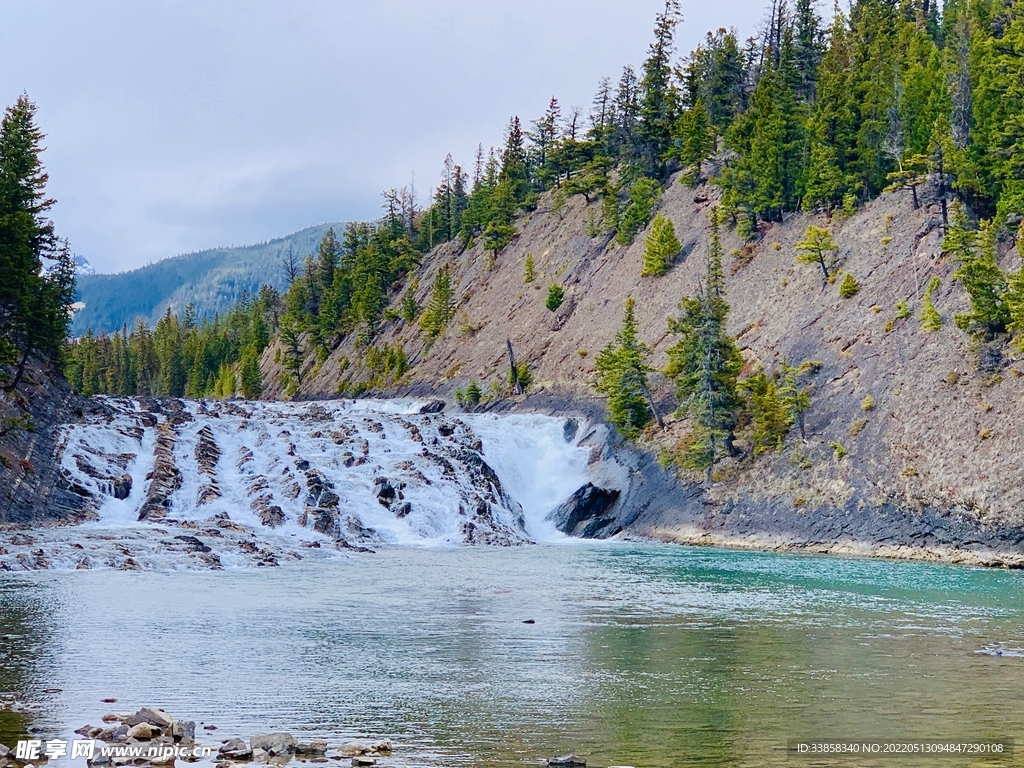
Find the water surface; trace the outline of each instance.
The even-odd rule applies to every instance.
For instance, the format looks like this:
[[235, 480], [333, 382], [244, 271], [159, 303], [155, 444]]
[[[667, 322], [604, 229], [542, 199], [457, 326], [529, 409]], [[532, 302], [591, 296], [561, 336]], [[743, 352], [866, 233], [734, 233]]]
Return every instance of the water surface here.
[[[508, 548], [393, 549], [343, 560], [221, 572], [59, 572], [0, 575], [0, 691], [13, 691], [39, 705], [28, 722], [44, 738], [69, 738], [74, 728], [99, 721], [103, 712], [156, 704], [179, 716], [219, 727], [208, 741], [274, 730], [327, 738], [332, 745], [351, 738], [392, 738], [398, 747], [388, 766], [522, 766], [569, 750], [587, 756], [590, 766], [926, 765], [913, 759], [816, 762], [786, 755], [790, 738], [1024, 738], [1024, 658], [978, 653], [991, 642], [1024, 648], [1024, 601], [1020, 573], [922, 564], [705, 550], [660, 545], [591, 543]], [[0, 721], [0, 741], [14, 738], [10, 718]], [[940, 765], [984, 765], [952, 757]]]

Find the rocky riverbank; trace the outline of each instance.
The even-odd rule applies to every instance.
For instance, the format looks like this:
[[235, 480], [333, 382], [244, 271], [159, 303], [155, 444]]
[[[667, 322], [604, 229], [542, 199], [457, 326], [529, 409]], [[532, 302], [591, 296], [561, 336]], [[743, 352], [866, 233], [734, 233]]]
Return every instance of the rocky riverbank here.
[[[352, 741], [330, 747], [325, 739], [300, 740], [286, 732], [251, 735], [247, 740], [235, 737], [220, 740], [215, 737], [216, 725], [201, 726], [197, 736], [196, 721], [177, 719], [159, 707], [144, 707], [135, 712], [104, 714], [102, 726], [84, 725], [74, 733], [85, 746], [81, 748], [89, 766], [147, 766], [153, 768], [171, 766], [178, 760], [188, 763], [214, 763], [220, 768], [251, 763], [285, 765], [291, 760], [315, 763], [347, 761], [355, 768], [366, 768], [377, 765], [379, 758], [392, 755], [393, 743], [386, 739], [366, 742]], [[52, 741], [38, 740], [39, 757], [30, 759], [0, 744], [0, 768], [24, 768], [70, 756], [74, 742], [64, 741], [47, 757]]]

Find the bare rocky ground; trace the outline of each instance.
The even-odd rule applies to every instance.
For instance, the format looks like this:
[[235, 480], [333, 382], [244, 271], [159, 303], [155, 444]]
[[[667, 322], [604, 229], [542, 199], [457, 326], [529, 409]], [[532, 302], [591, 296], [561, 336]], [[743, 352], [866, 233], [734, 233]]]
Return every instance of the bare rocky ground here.
[[[648, 432], [640, 442], [643, 481], [660, 490], [629, 517], [631, 533], [688, 543], [921, 558], [1006, 566], [1024, 565], [1024, 469], [1022, 465], [1024, 365], [1003, 348], [1001, 355], [984, 354], [953, 323], [953, 316], [970, 308], [966, 293], [950, 279], [956, 265], [941, 255], [941, 219], [934, 190], [921, 189], [922, 206], [915, 211], [908, 191], [883, 195], [846, 220], [798, 214], [766, 229], [757, 245], [747, 249], [731, 231], [725, 237], [730, 332], [738, 339], [750, 372], [759, 364], [771, 370], [783, 360], [815, 363], [806, 441], [791, 435], [783, 451], [751, 462], [725, 461], [716, 469], [714, 486], [706, 493], [692, 478], [659, 476], [652, 457], [685, 436], [689, 425], [669, 417], [665, 433]], [[712, 184], [692, 188], [674, 181], [656, 207], [673, 221], [684, 249], [675, 267], [662, 278], [640, 278], [645, 231], [626, 249], [605, 236], [589, 237], [589, 222], [600, 219], [599, 203], [573, 196], [556, 212], [551, 194], [544, 197], [538, 210], [517, 221], [518, 236], [493, 262], [480, 243], [465, 251], [450, 243], [428, 258], [418, 276], [423, 305], [437, 269], [452, 267], [460, 306], [445, 333], [429, 349], [420, 329], [394, 320], [386, 325], [376, 343], [403, 346], [412, 368], [401, 384], [373, 394], [452, 393], [475, 378], [485, 390], [503, 385], [507, 370], [505, 339], [511, 338], [518, 358], [531, 365], [533, 395], [498, 405], [562, 413], [600, 408], [593, 391], [595, 356], [619, 328], [625, 297], [635, 296], [641, 338], [653, 348], [652, 364], [660, 368], [673, 341], [665, 324], [681, 297], [694, 293], [703, 270], [708, 237], [707, 216], [719, 193]], [[831, 225], [839, 244], [838, 267], [853, 274], [862, 288], [854, 298], [843, 299], [815, 266], [796, 263], [795, 246], [808, 224]], [[333, 397], [342, 379], [366, 379], [351, 340], [344, 341], [318, 369], [309, 361], [298, 398]], [[923, 333], [918, 320], [925, 287], [934, 275], [943, 282], [932, 298], [944, 321], [939, 332]], [[262, 360], [271, 397], [283, 397], [272, 347]], [[566, 301], [555, 313], [545, 309], [546, 287], [554, 281], [566, 287]], [[674, 408], [671, 383], [655, 373], [656, 394], [666, 415]], [[1012, 243], [1001, 245], [1003, 268], [1016, 269], [1021, 262]], [[524, 285], [525, 255], [532, 253], [539, 277]], [[908, 302], [910, 317], [896, 318], [899, 301]], [[391, 292], [396, 304], [405, 285]]]

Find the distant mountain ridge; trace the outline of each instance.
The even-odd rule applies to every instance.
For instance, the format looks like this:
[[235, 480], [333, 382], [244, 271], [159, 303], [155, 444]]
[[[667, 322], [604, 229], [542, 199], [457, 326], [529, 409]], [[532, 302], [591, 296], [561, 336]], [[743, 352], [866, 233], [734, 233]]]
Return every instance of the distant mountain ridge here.
[[291, 247], [297, 263], [302, 264], [306, 256], [315, 252], [321, 239], [332, 226], [339, 234], [346, 224], [342, 222], [327, 222], [260, 244], [240, 247], [216, 248], [173, 257], [127, 272], [115, 274], [90, 274], [81, 269], [77, 283], [77, 299], [83, 306], [75, 312], [71, 332], [78, 337], [91, 328], [96, 333], [111, 333], [127, 324], [131, 326], [140, 318], [152, 326], [170, 306], [172, 313], [181, 313], [190, 302], [195, 303], [198, 317], [210, 317], [231, 307], [245, 290], [255, 294], [264, 283], [282, 289], [286, 279], [282, 265]]

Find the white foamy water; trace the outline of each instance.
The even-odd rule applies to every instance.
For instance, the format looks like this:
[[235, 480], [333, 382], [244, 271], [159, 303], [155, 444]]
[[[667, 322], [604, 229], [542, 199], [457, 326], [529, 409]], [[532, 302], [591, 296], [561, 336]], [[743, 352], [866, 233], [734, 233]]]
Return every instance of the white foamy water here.
[[97, 520], [72, 528], [40, 530], [1, 538], [0, 568], [205, 568], [274, 565], [289, 559], [337, 556], [346, 550], [390, 546], [434, 547], [467, 544], [507, 545], [566, 539], [546, 517], [596, 472], [608, 476], [608, 468], [590, 464], [591, 449], [579, 443], [587, 427], [565, 430], [565, 420], [543, 415], [424, 414], [422, 402], [410, 400], [291, 403], [107, 399], [108, 415], [66, 428], [60, 460], [66, 478], [93, 506]]

